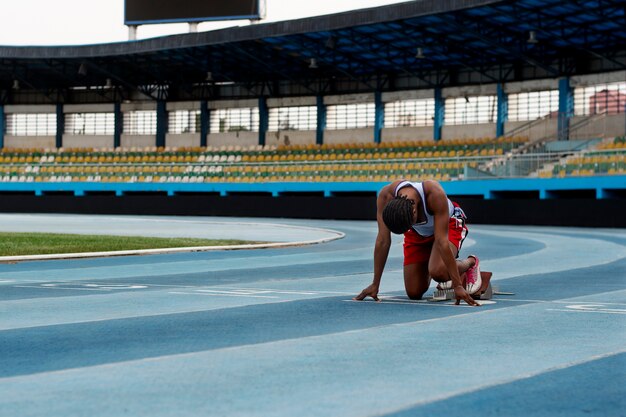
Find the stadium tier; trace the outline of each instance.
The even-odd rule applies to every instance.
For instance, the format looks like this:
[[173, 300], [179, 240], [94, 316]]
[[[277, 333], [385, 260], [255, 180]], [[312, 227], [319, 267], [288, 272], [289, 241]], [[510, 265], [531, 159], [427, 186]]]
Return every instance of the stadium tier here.
[[0, 211], [135, 214], [162, 214], [365, 219], [375, 217], [375, 199], [383, 184], [397, 178], [441, 180], [447, 194], [458, 199], [474, 223], [624, 226], [625, 219], [614, 214], [626, 209], [625, 147], [626, 83], [625, 11], [614, 2], [533, 0], [473, 1], [406, 2], [336, 14], [113, 43], [57, 46], [0, 46], [0, 56], [6, 71], [0, 73], [0, 189], [3, 201]]
[[539, 176], [543, 178], [556, 177], [567, 177], [603, 175], [622, 175], [626, 173], [626, 137], [620, 137], [602, 143], [594, 149], [566, 157], [561, 161], [552, 167], [548, 166], [539, 172]]
[[524, 137], [509, 137], [496, 140], [487, 138], [450, 140], [439, 142], [393, 142], [381, 144], [369, 143], [326, 145], [266, 146], [206, 148], [202, 147], [170, 148], [91, 149], [87, 148], [49, 150], [39, 149], [3, 149], [0, 155], [0, 182], [213, 182], [272, 182], [283, 181], [308, 182], [359, 182], [366, 181], [381, 182], [393, 177], [430, 178], [445, 181], [461, 178], [466, 167], [476, 168], [482, 163], [512, 150], [527, 142]]

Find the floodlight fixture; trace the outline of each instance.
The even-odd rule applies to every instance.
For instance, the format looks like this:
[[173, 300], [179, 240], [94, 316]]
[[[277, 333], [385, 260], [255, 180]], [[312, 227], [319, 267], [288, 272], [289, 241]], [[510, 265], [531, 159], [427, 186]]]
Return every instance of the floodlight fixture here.
[[334, 35], [333, 37], [332, 35], [328, 37], [325, 43], [326, 48], [331, 49], [335, 49], [336, 45], [336, 41]]
[[87, 68], [85, 64], [83, 63], [81, 63], [79, 67], [77, 73], [82, 76], [88, 75], [87, 74]]

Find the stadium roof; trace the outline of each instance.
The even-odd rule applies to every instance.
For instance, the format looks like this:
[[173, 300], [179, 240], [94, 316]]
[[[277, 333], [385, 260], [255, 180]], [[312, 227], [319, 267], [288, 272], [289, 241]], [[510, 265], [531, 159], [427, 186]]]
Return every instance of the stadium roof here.
[[98, 90], [109, 82], [116, 100], [137, 90], [156, 99], [191, 99], [233, 96], [277, 96], [343, 93], [515, 81], [626, 69], [626, 2], [622, 0], [569, 1], [543, 0], [435, 0], [408, 2], [317, 17], [155, 38], [146, 40], [83, 46], [27, 47], [0, 46], [0, 100], [12, 103], [17, 95], [13, 88], [17, 79], [21, 92], [32, 91], [45, 95], [50, 101], [71, 101], [72, 90], [88, 87]]

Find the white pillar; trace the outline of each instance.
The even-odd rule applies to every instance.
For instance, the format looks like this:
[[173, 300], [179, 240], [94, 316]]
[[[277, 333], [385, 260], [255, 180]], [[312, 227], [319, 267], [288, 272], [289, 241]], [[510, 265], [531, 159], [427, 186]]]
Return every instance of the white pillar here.
[[128, 40], [131, 41], [137, 40], [137, 33], [138, 25], [128, 25]]

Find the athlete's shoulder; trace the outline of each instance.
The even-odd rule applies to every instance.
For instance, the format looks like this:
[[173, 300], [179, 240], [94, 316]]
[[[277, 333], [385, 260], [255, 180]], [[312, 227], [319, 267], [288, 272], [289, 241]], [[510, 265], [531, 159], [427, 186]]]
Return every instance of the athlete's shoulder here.
[[434, 211], [443, 211], [447, 210], [448, 206], [448, 197], [440, 183], [434, 180], [428, 180], [423, 182], [423, 187], [428, 209], [432, 209]]
[[380, 190], [379, 195], [382, 195], [389, 196], [393, 197], [397, 188], [401, 183], [407, 181], [403, 179], [399, 179], [401, 180], [396, 180], [391, 183], [390, 183], [385, 186]]
[[397, 180], [393, 182], [382, 187], [378, 194], [378, 198], [377, 198], [379, 205], [384, 205], [395, 197], [395, 193], [397, 188], [404, 180]]
[[446, 195], [445, 191], [439, 182], [435, 180], [426, 180], [422, 182], [423, 186], [423, 189], [426, 194], [433, 193]]

